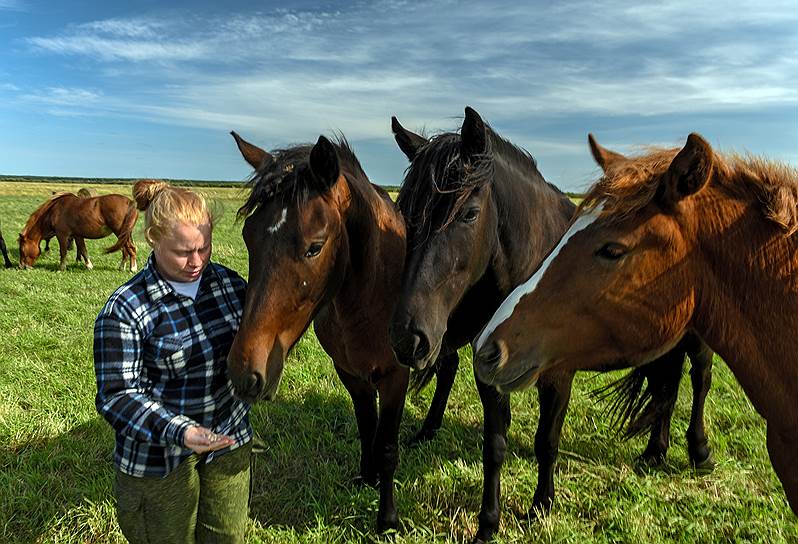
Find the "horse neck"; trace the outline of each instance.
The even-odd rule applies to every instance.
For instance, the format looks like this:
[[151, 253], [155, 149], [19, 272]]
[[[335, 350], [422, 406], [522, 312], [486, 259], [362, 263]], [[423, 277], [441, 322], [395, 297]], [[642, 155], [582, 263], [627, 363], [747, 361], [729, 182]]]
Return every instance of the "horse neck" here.
[[702, 261], [697, 273], [696, 311], [693, 320], [695, 329], [726, 361], [757, 409], [766, 419], [784, 422], [786, 418], [793, 417], [792, 426], [798, 425], [794, 408], [794, 396], [798, 388], [798, 343], [794, 334], [798, 327], [798, 263], [794, 257], [798, 252], [798, 241], [795, 236], [786, 236], [783, 230], [766, 218], [754, 198], [730, 198], [715, 188], [709, 187], [695, 197], [693, 214], [696, 251]]
[[499, 216], [498, 227], [498, 243], [493, 262], [494, 273], [506, 287], [507, 292], [529, 277], [552, 247], [556, 244], [566, 231], [576, 207], [567, 196], [545, 180], [530, 159], [526, 165], [516, 159], [512, 161], [496, 159], [493, 191], [495, 207]]
[[339, 303], [360, 303], [365, 298], [388, 299], [385, 289], [394, 289], [398, 290], [404, 258], [404, 228], [402, 220], [393, 206], [380, 196], [367, 179], [345, 176], [346, 186], [340, 188], [342, 192], [341, 197], [347, 201], [342, 210], [348, 243], [348, 253], [339, 257], [347, 260], [341, 286], [336, 296]]

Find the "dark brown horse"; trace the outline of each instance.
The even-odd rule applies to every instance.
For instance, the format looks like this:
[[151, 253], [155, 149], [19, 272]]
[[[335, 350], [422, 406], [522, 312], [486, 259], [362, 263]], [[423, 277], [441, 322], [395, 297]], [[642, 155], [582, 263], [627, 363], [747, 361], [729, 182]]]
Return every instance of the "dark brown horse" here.
[[628, 158], [600, 147], [590, 136], [592, 152], [605, 174], [588, 194], [573, 225], [530, 281], [505, 301], [474, 345], [476, 373], [485, 381], [508, 391], [532, 383], [541, 372], [598, 368], [610, 364], [640, 364], [676, 345], [687, 330], [695, 330], [722, 356], [767, 424], [767, 446], [772, 465], [784, 488], [792, 511], [798, 512], [798, 309], [798, 170], [756, 158], [718, 155], [698, 134], [690, 134], [683, 149], [656, 150], [642, 156]]
[[[435, 395], [419, 438], [429, 438], [439, 427], [458, 364], [457, 349], [469, 343], [513, 289], [527, 279], [566, 229], [576, 208], [565, 195], [542, 177], [532, 156], [498, 136], [473, 109], [467, 107], [460, 134], [445, 133], [428, 140], [403, 128], [394, 117], [393, 125], [396, 141], [411, 161], [397, 201], [407, 223], [408, 245], [402, 293], [390, 331], [399, 362], [417, 369], [412, 380], [417, 383], [429, 378], [430, 365], [439, 357]], [[711, 461], [703, 424], [703, 404], [709, 385], [712, 354], [696, 339], [688, 340], [661, 360], [642, 368], [620, 383], [616, 405], [621, 421], [630, 420], [629, 434], [650, 431], [650, 440], [642, 458], [655, 463], [665, 458], [669, 442], [670, 420], [677, 395], [685, 353], [689, 349], [693, 363], [694, 404], [688, 439], [690, 458], [696, 465], [710, 467]], [[540, 417], [534, 444], [539, 473], [530, 515], [550, 509], [554, 496], [554, 470], [562, 427], [570, 398], [573, 370], [548, 372], [539, 379]], [[509, 397], [477, 378], [477, 386], [484, 409], [484, 483], [477, 541], [489, 540], [499, 525], [499, 474], [507, 446], [507, 430], [510, 420]], [[639, 394], [646, 377], [648, 381], [646, 393]]]
[[6, 243], [2, 235], [2, 233], [0, 230], [0, 250], [4, 259], [4, 263], [6, 268], [10, 268], [14, 266], [12, 261], [9, 258]]
[[122, 259], [118, 269], [123, 270], [128, 263], [132, 272], [137, 271], [136, 248], [132, 240], [132, 234], [138, 215], [135, 203], [129, 198], [122, 195], [114, 194], [88, 198], [82, 198], [70, 193], [53, 196], [32, 213], [19, 237], [19, 260], [21, 268], [31, 268], [41, 253], [40, 244], [41, 240], [54, 236], [58, 239], [60, 248], [60, 270], [65, 270], [69, 237], [74, 238], [79, 256], [83, 258], [87, 268], [94, 268], [89, 258], [84, 239], [99, 239], [114, 233], [118, 238], [117, 242], [105, 250], [106, 254], [122, 249]]
[[410, 373], [396, 362], [388, 337], [388, 323], [393, 313], [400, 285], [405, 246], [404, 222], [385, 191], [371, 184], [351, 149], [342, 137], [336, 144], [321, 135], [315, 145], [305, 145], [269, 153], [233, 135], [243, 156], [255, 169], [250, 197], [238, 213], [245, 218], [243, 235], [249, 254], [249, 281], [243, 318], [228, 357], [229, 372], [238, 395], [251, 402], [275, 397], [287, 354], [313, 320], [318, 341], [333, 360], [336, 371], [352, 398], [361, 442], [360, 476], [364, 482], [374, 486], [379, 481], [380, 496], [377, 526], [379, 532], [398, 526], [393, 494], [393, 477], [398, 461], [398, 432]]

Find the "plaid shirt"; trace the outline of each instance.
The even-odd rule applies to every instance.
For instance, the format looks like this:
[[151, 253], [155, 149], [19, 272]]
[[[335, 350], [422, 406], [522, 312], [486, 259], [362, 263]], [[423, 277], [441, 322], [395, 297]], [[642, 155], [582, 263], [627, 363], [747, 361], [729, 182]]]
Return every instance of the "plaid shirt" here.
[[195, 301], [176, 293], [157, 271], [152, 254], [145, 268], [112, 294], [96, 320], [94, 331], [94, 358], [97, 386], [96, 407], [116, 431], [115, 465], [124, 473], [134, 476], [165, 476], [193, 452], [183, 442], [185, 432], [190, 426], [198, 424], [233, 438], [236, 445], [207, 455], [207, 459], [245, 444], [253, 437], [248, 415], [250, 406], [233, 396], [233, 388], [226, 371], [226, 358], [242, 316], [246, 282], [236, 273], [218, 264], [209, 263], [203, 272]]

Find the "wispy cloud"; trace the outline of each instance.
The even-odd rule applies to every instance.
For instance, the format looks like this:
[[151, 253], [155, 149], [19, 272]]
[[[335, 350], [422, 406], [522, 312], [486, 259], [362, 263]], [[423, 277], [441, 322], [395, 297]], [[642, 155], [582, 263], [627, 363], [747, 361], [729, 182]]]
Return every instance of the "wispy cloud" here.
[[286, 143], [311, 139], [320, 131], [341, 127], [352, 139], [389, 139], [388, 116], [396, 113], [408, 127], [452, 128], [466, 103], [477, 107], [494, 126], [509, 125], [508, 135], [520, 143], [555, 155], [584, 154], [583, 145], [534, 138], [517, 128], [536, 119], [560, 116], [643, 117], [745, 111], [798, 106], [798, 35], [794, 31], [798, 15], [791, 2], [742, 0], [732, 9], [718, 0], [697, 4], [684, 0], [653, 4], [582, 1], [537, 8], [504, 0], [491, 3], [443, 0], [420, 3], [395, 0], [316, 11], [283, 9], [248, 13], [217, 14], [175, 12], [153, 13], [74, 24], [50, 35], [29, 36], [24, 42], [38, 54], [80, 58], [91, 80], [80, 88], [65, 85], [26, 95], [20, 100], [44, 105], [61, 115], [109, 115], [183, 126], [246, 131], [271, 143]]
[[19, 11], [23, 11], [25, 8], [25, 3], [21, 0], [0, 0], [0, 10]]

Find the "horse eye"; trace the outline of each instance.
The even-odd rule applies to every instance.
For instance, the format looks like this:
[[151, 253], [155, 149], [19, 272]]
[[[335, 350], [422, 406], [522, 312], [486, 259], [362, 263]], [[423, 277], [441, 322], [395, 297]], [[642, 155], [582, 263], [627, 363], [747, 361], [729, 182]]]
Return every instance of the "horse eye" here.
[[464, 223], [472, 223], [478, 218], [480, 210], [479, 208], [470, 208], [463, 213], [460, 218], [460, 221]]
[[601, 247], [596, 253], [596, 256], [611, 261], [616, 261], [623, 257], [627, 253], [628, 249], [624, 245], [616, 243], [610, 242]]
[[305, 258], [311, 258], [315, 257], [319, 255], [323, 247], [324, 243], [322, 242], [314, 242], [308, 248], [304, 255]]

